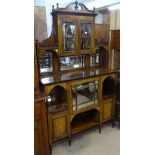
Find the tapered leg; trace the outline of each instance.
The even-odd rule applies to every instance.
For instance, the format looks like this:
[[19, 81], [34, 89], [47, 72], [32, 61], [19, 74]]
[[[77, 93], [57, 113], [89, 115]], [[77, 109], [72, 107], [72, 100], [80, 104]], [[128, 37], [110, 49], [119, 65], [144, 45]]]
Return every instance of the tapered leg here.
[[99, 133], [101, 133], [101, 124], [99, 124]]
[[114, 129], [115, 124], [115, 120], [112, 120], [112, 126]]
[[50, 146], [50, 154], [52, 154], [52, 146]]
[[69, 142], [69, 146], [71, 146], [71, 140], [70, 135], [68, 140]]

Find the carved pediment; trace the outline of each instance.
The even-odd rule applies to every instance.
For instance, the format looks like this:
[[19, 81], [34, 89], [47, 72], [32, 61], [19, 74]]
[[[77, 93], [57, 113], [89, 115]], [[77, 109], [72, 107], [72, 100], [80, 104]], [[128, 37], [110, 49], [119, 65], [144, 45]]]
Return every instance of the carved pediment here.
[[64, 8], [59, 8], [59, 4], [57, 2], [57, 6], [55, 9], [53, 5], [52, 7], [52, 12], [51, 14], [53, 15], [59, 13], [72, 13], [83, 14], [83, 15], [85, 14], [90, 15], [88, 14], [92, 15], [96, 15], [95, 11], [95, 7], [93, 10], [94, 11], [89, 10], [83, 3], [78, 3], [78, 1], [76, 0], [76, 1], [71, 3]]

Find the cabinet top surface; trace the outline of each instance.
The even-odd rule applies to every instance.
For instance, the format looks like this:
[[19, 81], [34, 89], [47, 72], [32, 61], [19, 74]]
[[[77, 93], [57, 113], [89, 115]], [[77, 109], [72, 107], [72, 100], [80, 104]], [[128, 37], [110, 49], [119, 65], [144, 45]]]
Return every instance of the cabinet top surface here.
[[57, 83], [70, 81], [75, 80], [86, 78], [91, 77], [96, 77], [102, 75], [106, 75], [114, 73], [118, 73], [120, 71], [116, 70], [107, 70], [99, 68], [97, 69], [92, 69], [88, 71], [78, 71], [66, 73], [58, 73], [58, 75], [46, 77], [41, 79], [41, 83], [44, 85], [52, 84]]

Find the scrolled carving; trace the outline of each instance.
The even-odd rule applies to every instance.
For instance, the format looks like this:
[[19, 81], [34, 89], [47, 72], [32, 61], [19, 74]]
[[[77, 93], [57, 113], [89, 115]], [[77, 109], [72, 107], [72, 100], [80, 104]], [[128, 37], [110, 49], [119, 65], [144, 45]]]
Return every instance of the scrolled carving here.
[[57, 12], [64, 12], [62, 13], [67, 12], [81, 13], [85, 14], [83, 13], [90, 14], [95, 14], [95, 9], [94, 7], [93, 11], [89, 10], [83, 3], [80, 3], [76, 0], [76, 1], [71, 3], [64, 8], [61, 8], [57, 5], [60, 5], [58, 3], [56, 4], [57, 6], [55, 9], [53, 5], [52, 7], [53, 9], [52, 10], [52, 14], [56, 13]]

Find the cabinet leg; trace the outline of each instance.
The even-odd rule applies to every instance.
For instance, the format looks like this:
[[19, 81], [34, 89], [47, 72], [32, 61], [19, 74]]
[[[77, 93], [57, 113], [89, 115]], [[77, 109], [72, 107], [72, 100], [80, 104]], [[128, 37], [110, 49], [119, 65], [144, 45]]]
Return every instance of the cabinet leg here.
[[112, 126], [114, 129], [115, 124], [115, 120], [112, 120]]
[[99, 133], [101, 133], [101, 123], [99, 126]]
[[69, 146], [71, 146], [71, 138], [69, 136], [68, 143], [69, 141]]
[[50, 146], [50, 154], [52, 154], [52, 146]]

